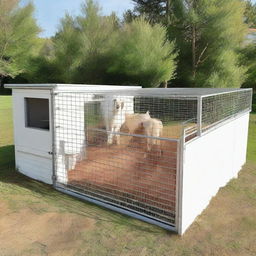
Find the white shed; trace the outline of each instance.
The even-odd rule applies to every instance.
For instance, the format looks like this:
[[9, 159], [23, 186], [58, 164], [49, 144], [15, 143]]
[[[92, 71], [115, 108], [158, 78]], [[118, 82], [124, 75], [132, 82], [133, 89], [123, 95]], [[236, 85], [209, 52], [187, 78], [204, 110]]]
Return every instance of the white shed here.
[[247, 136], [252, 93], [252, 89], [209, 89], [205, 88], [143, 89], [139, 87], [90, 85], [38, 84], [11, 84], [4, 87], [13, 89], [13, 111], [16, 167], [18, 171], [34, 179], [53, 185], [56, 189], [117, 211], [183, 234], [197, 216], [202, 212], [219, 189], [236, 176], [246, 160]]

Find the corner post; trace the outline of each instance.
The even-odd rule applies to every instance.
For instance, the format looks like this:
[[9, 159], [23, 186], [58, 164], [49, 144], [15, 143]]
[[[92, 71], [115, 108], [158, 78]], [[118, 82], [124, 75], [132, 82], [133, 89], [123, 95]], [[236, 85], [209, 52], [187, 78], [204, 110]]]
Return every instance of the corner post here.
[[197, 97], [197, 135], [200, 136], [201, 136], [202, 132], [202, 96], [198, 96], [200, 97]]
[[183, 196], [183, 175], [184, 163], [185, 157], [184, 159], [185, 143], [185, 127], [183, 127], [181, 136], [177, 144], [178, 153], [177, 156], [177, 167], [178, 165], [176, 176], [176, 211], [175, 222], [176, 230], [179, 235], [183, 235], [182, 224], [182, 216]]
[[56, 171], [56, 165], [55, 161], [56, 155], [55, 138], [55, 93], [53, 88], [51, 91], [51, 126], [52, 144], [52, 177], [53, 187], [56, 187], [56, 178], [57, 180]]

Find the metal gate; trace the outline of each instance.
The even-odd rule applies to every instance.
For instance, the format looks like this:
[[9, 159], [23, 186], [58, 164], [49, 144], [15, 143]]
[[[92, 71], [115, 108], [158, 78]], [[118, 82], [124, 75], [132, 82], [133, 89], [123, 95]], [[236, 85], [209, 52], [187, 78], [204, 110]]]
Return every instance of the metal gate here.
[[[177, 187], [179, 182], [178, 178], [180, 162], [181, 136], [181, 128], [177, 121], [168, 119], [167, 114], [171, 118], [170, 107], [172, 99], [163, 99], [152, 97], [144, 97], [132, 95], [97, 93], [73, 93], [62, 92], [53, 94], [54, 154], [55, 186], [63, 191], [97, 203], [104, 206], [159, 225], [172, 230], [177, 230], [178, 192]], [[134, 120], [133, 129], [127, 130], [128, 125], [127, 120], [135, 117], [143, 120], [137, 124]], [[150, 108], [150, 118], [144, 118]], [[184, 106], [189, 102], [182, 101]], [[156, 124], [159, 130], [155, 132]]]

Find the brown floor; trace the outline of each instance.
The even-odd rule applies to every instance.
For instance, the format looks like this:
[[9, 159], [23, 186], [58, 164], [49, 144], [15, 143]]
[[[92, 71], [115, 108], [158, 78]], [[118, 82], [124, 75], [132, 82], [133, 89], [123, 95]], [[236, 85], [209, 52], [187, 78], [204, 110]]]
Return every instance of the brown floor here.
[[91, 141], [91, 146], [87, 146], [86, 159], [77, 163], [74, 170], [70, 170], [68, 176], [69, 184], [78, 188], [104, 195], [104, 200], [107, 197], [124, 201], [128, 204], [135, 204], [139, 207], [145, 206], [167, 212], [174, 212], [175, 208], [176, 178], [177, 146], [177, 142], [173, 141], [167, 141], [161, 142], [161, 146], [156, 146], [148, 153], [146, 153], [145, 138], [133, 138], [125, 136], [121, 136], [121, 145], [106, 145], [105, 139], [98, 134], [92, 137], [96, 139]]

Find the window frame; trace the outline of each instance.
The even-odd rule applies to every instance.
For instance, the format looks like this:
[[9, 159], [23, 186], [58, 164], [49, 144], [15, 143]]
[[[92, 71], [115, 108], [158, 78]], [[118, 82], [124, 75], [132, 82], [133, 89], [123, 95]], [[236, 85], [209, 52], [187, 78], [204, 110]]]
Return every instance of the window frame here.
[[[29, 97], [24, 97], [24, 112], [25, 116], [24, 117], [25, 124], [25, 128], [30, 129], [37, 130], [41, 131], [50, 132], [51, 128], [50, 123], [50, 99], [48, 98], [35, 97], [31, 97], [27, 96]], [[47, 100], [48, 104], [48, 114], [49, 118], [48, 123], [49, 124], [48, 128], [43, 128], [31, 126], [29, 126], [28, 121], [28, 112], [29, 114], [28, 107], [28, 99], [43, 100]]]

